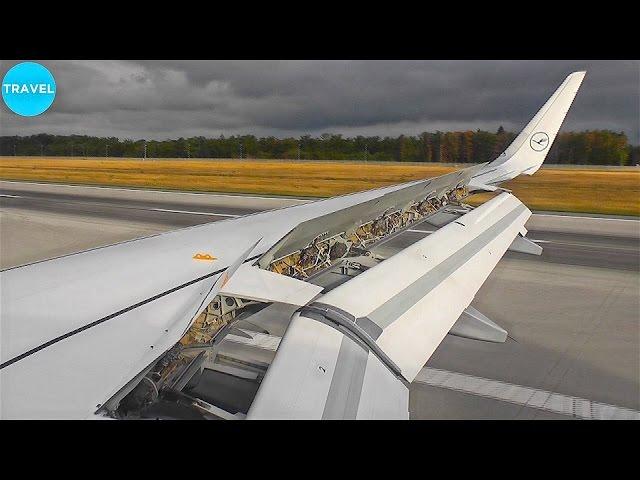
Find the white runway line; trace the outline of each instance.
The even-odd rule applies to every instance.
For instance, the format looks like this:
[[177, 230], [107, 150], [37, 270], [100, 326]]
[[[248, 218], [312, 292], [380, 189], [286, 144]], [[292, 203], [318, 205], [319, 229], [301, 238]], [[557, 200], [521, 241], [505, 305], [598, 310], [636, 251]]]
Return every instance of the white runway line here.
[[[452, 390], [519, 405], [526, 407], [570, 416], [583, 419], [600, 420], [640, 420], [640, 412], [625, 408], [596, 402], [590, 400], [484, 378], [427, 367], [424, 367], [413, 382], [417, 383]], [[242, 329], [241, 331], [253, 338], [230, 334], [225, 337], [225, 341], [241, 344], [275, 352], [280, 344], [281, 337], [256, 332]]]
[[186, 195], [203, 196], [209, 195], [210, 196], [220, 197], [243, 198], [270, 200], [274, 199], [281, 200], [280, 199], [304, 202], [308, 202], [309, 199], [294, 197], [281, 197], [265, 196], [230, 194], [211, 192], [193, 192], [174, 190], [161, 190], [138, 188], [140, 189], [106, 186], [87, 185], [75, 184], [46, 183], [34, 182], [26, 182], [7, 180], [0, 180], [0, 182], [29, 185], [48, 186], [71, 188], [80, 188], [104, 190], [124, 191], [133, 192], [143, 192]]
[[636, 219], [630, 219], [614, 218], [594, 216], [583, 216], [569, 215], [559, 214], [555, 215], [553, 214], [549, 214], [533, 213], [533, 215], [540, 217], [548, 217], [557, 218], [559, 217], [564, 218], [579, 219], [583, 220], [612, 221], [621, 222], [619, 221], [628, 222], [640, 222], [640, 220]]
[[[573, 247], [577, 247], [590, 248], [597, 247], [597, 245], [580, 243], [564, 242], [545, 240], [538, 240], [532, 239], [531, 241], [535, 243], [548, 243], [556, 245], [568, 246]], [[632, 247], [628, 248], [622, 247], [616, 247], [616, 250], [623, 251], [627, 251], [634, 252], [638, 251], [638, 247]]]
[[176, 213], [185, 214], [190, 214], [201, 215], [212, 216], [229, 217], [236, 218], [241, 215], [226, 214], [211, 212], [190, 211], [182, 210], [165, 209], [159, 208], [149, 208], [144, 210], [148, 210], [160, 212]]
[[[111, 207], [120, 208], [135, 209], [140, 210], [162, 212], [169, 213], [186, 214], [199, 215], [212, 216], [225, 217], [236, 218], [242, 216], [242, 215], [229, 214], [213, 212], [190, 211], [188, 210], [164, 209], [162, 208], [144, 208], [124, 206], [125, 207], [114, 205], [106, 205]], [[24, 198], [23, 196], [6, 194], [0, 194], [0, 198], [2, 197], [15, 198]], [[71, 204], [74, 202], [62, 202], [61, 203]], [[91, 202], [82, 202], [85, 204], [91, 204]]]
[[537, 409], [584, 419], [601, 420], [640, 420], [640, 412], [629, 409], [596, 402], [587, 399], [560, 394], [484, 378], [432, 368], [424, 368], [418, 375], [414, 382], [480, 396]]
[[[88, 185], [77, 185], [54, 183], [26, 182], [7, 180], [1, 180], [1, 182], [16, 184], [62, 187], [73, 188], [81, 188], [105, 190], [127, 191], [134, 192], [143, 192], [204, 196], [208, 195], [218, 197], [241, 198], [245, 198], [269, 200], [288, 200], [306, 203], [314, 200], [308, 198], [267, 196], [230, 194], [211, 192], [194, 192], [171, 190], [138, 189], [130, 188], [102, 186]], [[554, 217], [595, 220], [634, 222], [640, 222], [640, 219], [627, 219], [592, 216], [566, 215], [562, 214], [543, 214], [534, 212], [532, 216], [547, 217]]]

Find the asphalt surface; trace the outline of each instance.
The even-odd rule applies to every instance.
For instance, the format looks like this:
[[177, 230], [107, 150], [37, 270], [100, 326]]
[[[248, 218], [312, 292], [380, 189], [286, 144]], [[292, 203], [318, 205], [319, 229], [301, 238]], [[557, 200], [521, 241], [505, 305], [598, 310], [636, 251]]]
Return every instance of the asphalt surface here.
[[[186, 198], [174, 199], [181, 194], [169, 193], [150, 196], [145, 192], [99, 188], [99, 197], [88, 188], [64, 189], [48, 186], [42, 188], [27, 184], [0, 182], [0, 207], [3, 211], [21, 214], [21, 222], [34, 215], [52, 218], [60, 216], [69, 221], [83, 221], [89, 218], [95, 221], [125, 225], [139, 225], [143, 227], [143, 231], [153, 233], [227, 219], [264, 210], [262, 197], [245, 197], [245, 204], [238, 206], [219, 201], [219, 197], [211, 195], [192, 195]], [[507, 258], [599, 267], [636, 271], [640, 271], [640, 222], [622, 218], [618, 223], [637, 224], [638, 234], [628, 228], [621, 232], [602, 230], [600, 224], [595, 224], [591, 232], [582, 227], [573, 232], [554, 231], [556, 227], [552, 229], [529, 229], [528, 237], [543, 246], [544, 250], [540, 258], [509, 252]], [[19, 265], [22, 255], [21, 241], [15, 243], [12, 238], [2, 238], [4, 249], [0, 263], [0, 268]], [[436, 228], [424, 223], [390, 242], [388, 246], [392, 249], [405, 248]], [[539, 217], [534, 224], [544, 228], [545, 224]], [[48, 258], [44, 249], [39, 258]], [[281, 199], [282, 207], [291, 200]], [[591, 216], [582, 221], [594, 223]], [[5, 237], [12, 234], [5, 231]], [[106, 231], [105, 239], [109, 237]]]
[[[473, 305], [509, 331], [511, 338], [504, 344], [494, 344], [447, 336], [426, 366], [589, 399], [640, 411], [640, 222], [630, 219], [534, 215], [528, 225], [528, 236], [545, 249], [540, 257], [508, 252], [477, 295]], [[0, 182], [0, 268], [6, 268], [137, 237], [214, 221], [220, 221], [269, 208], [277, 208], [301, 201], [250, 196], [203, 195], [40, 185]], [[413, 384], [411, 390], [410, 409], [412, 418], [500, 418], [568, 418], [564, 415], [422, 384]], [[392, 253], [418, 240], [436, 229], [425, 223], [395, 238], [380, 248]], [[282, 335], [285, 326], [268, 325], [271, 334]]]

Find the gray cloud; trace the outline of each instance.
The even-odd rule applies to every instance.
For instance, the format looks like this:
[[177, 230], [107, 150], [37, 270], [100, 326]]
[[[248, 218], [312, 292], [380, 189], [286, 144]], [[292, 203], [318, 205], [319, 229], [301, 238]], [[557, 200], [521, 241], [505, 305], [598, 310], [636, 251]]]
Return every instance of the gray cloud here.
[[[565, 130], [605, 128], [625, 132], [633, 143], [639, 143], [640, 73], [638, 61], [44, 61], [56, 79], [58, 87], [57, 97], [51, 109], [41, 116], [30, 118], [18, 117], [2, 105], [0, 124], [3, 135], [26, 135], [36, 133], [78, 134], [158, 139], [197, 135], [211, 136], [239, 134], [286, 136], [329, 132], [347, 135], [382, 135], [414, 134], [424, 131], [486, 128], [492, 130], [501, 125], [508, 129], [519, 130], [543, 103], [569, 72], [587, 69], [588, 75], [564, 126]], [[0, 69], [2, 76], [15, 62], [2, 62]]]

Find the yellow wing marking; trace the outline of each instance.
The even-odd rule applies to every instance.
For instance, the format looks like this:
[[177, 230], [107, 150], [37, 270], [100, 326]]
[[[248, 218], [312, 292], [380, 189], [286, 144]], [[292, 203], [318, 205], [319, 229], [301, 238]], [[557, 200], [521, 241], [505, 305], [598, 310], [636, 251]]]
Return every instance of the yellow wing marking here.
[[193, 257], [193, 259], [199, 260], [212, 261], [217, 259], [217, 257], [215, 257], [208, 253], [196, 253]]

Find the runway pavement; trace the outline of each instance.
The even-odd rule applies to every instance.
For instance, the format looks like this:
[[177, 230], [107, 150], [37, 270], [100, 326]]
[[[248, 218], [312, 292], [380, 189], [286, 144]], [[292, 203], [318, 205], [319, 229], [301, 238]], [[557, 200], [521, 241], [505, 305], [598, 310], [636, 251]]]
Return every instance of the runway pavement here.
[[[21, 183], [0, 181], [0, 207], [3, 211], [2, 250], [0, 257], [0, 268], [5, 268], [88, 248], [125, 240], [133, 237], [227, 219], [260, 211], [301, 203], [309, 200], [248, 196], [185, 193]], [[640, 236], [640, 221], [628, 218], [594, 218], [588, 216], [535, 214], [528, 223], [529, 237], [545, 248], [541, 260], [527, 255], [508, 253], [509, 257], [574, 265], [597, 266], [634, 271], [640, 270], [639, 240]], [[407, 247], [435, 228], [423, 223], [388, 244], [391, 249]], [[83, 231], [83, 235], [74, 235], [74, 228]], [[32, 248], [25, 248], [24, 241], [34, 244]]]
[[[640, 221], [630, 218], [596, 218], [578, 215], [561, 216], [546, 214], [533, 215], [528, 225], [530, 237], [545, 249], [541, 257], [508, 252], [481, 289], [473, 305], [508, 330], [512, 338], [504, 344], [493, 344], [448, 336], [428, 363], [427, 367], [456, 373], [463, 378], [482, 378], [560, 394], [560, 398], [577, 397], [594, 402], [640, 410]], [[227, 220], [236, 216], [307, 201], [300, 199], [182, 193], [0, 182], [0, 268], [7, 268], [85, 249], [202, 223]], [[510, 402], [470, 391], [416, 383], [411, 388], [410, 411], [413, 418], [570, 418], [552, 411]], [[435, 229], [423, 224], [383, 245], [391, 251], [409, 245]], [[269, 331], [276, 336], [284, 332]]]

